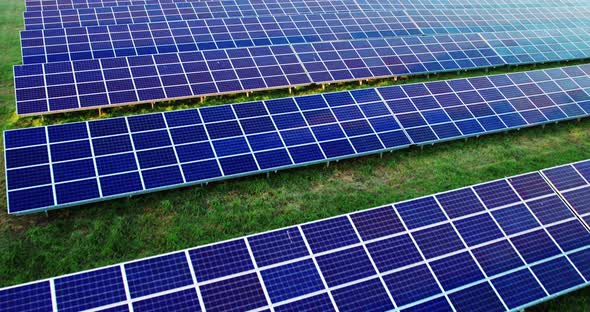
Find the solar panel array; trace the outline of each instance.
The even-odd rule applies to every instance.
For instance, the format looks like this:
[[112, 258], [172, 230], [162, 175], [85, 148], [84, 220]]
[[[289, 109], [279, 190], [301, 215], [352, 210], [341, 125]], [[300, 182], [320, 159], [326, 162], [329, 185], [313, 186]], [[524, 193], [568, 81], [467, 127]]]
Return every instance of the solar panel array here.
[[349, 2], [338, 0], [323, 1], [309, 0], [293, 2], [278, 1], [270, 8], [265, 4], [257, 4], [249, 2], [238, 3], [231, 0], [209, 1], [163, 4], [153, 4], [96, 8], [47, 11], [26, 11], [24, 15], [25, 29], [60, 28], [82, 26], [125, 24], [184, 20], [219, 18], [232, 18], [262, 16], [297, 15], [356, 11], [364, 11], [359, 7]]
[[[264, 0], [259, 2], [206, 1], [53, 11], [30, 11], [25, 13], [27, 28], [46, 28], [23, 31], [21, 39], [24, 65], [15, 66], [14, 72], [18, 115], [30, 115], [179, 99], [307, 85], [432, 73], [490, 67], [588, 58], [590, 49], [586, 43], [587, 35], [580, 29], [563, 28], [589, 26], [586, 7], [566, 7], [560, 2], [548, 3], [547, 7], [511, 9], [482, 6], [478, 9], [452, 10], [444, 6], [469, 4], [461, 1], [439, 4], [445, 10], [373, 11], [359, 7], [368, 3], [337, 1], [291, 1]], [[198, 16], [195, 6], [203, 6], [225, 12], [223, 16], [252, 16], [239, 18], [221, 18]], [[74, 1], [82, 5], [100, 5], [108, 3], [101, 1]], [[289, 12], [271, 12], [270, 8], [289, 8]], [[424, 33], [453, 33], [449, 35], [417, 36]], [[393, 5], [391, 1], [382, 1], [375, 5]], [[297, 11], [294, 7], [301, 7], [308, 12]], [[74, 27], [98, 24], [103, 26]]]
[[544, 70], [359, 90], [202, 108], [42, 127], [5, 131], [5, 139], [9, 213], [22, 214], [162, 189], [206, 182], [396, 149], [414, 145], [421, 145], [569, 119], [585, 117], [590, 113], [590, 64]]
[[590, 57], [590, 35], [587, 28], [571, 29], [563, 29], [547, 30], [506, 32], [485, 33], [481, 35], [508, 64], [526, 64], [585, 59]]
[[[461, 13], [444, 11], [447, 21], [436, 20], [432, 11], [400, 12], [354, 12], [305, 15], [285, 15], [274, 17], [257, 17], [159, 22], [97, 26], [22, 31], [21, 36], [23, 63], [28, 64], [139, 55], [244, 47], [374, 38], [386, 38], [425, 34], [447, 34], [509, 31], [524, 30], [518, 33], [521, 39], [530, 41], [515, 46], [525, 53], [528, 45], [539, 45], [532, 39], [540, 35], [532, 30], [551, 29], [540, 33], [554, 40], [563, 40], [562, 37], [581, 35], [575, 39], [582, 42], [586, 34], [577, 30], [559, 28], [574, 26], [578, 28], [590, 26], [587, 16], [590, 12], [571, 8], [557, 13], [554, 9], [542, 10], [517, 11], [497, 10], [483, 14], [473, 10]], [[495, 39], [494, 33], [486, 34], [488, 40]], [[497, 34], [501, 38], [505, 35]]]
[[306, 85], [313, 83], [325, 83], [479, 68], [506, 64], [478, 34], [464, 35], [447, 35], [329, 42], [319, 43], [200, 51], [65, 62], [14, 66], [17, 112], [21, 115], [45, 113], [176, 99]]
[[21, 32], [21, 44], [24, 64], [53, 62], [166, 53], [285, 44], [306, 43], [325, 41], [362, 39], [417, 35], [422, 34], [404, 12], [348, 12], [310, 15], [288, 15], [273, 17], [258, 17], [180, 21], [122, 25], [83, 27], [73, 27], [62, 29], [30, 30]]
[[[163, 311], [180, 309], [195, 311], [238, 311], [251, 310], [298, 311], [311, 309], [325, 311], [383, 311], [396, 309], [400, 311], [497, 311], [516, 310], [587, 285], [590, 279], [590, 233], [539, 172], [526, 174], [341, 216], [126, 263], [12, 287], [0, 289], [0, 309], [8, 311], [76, 311], [90, 309], [97, 311]], [[572, 165], [578, 168], [590, 168], [590, 160]], [[590, 197], [590, 188], [583, 187], [578, 196]], [[559, 186], [573, 186], [571, 178]]]
[[525, 31], [547, 29], [574, 28], [581, 28], [590, 26], [590, 21], [587, 17], [589, 12], [588, 7], [533, 8], [532, 7], [513, 9], [504, 8], [494, 9], [480, 9], [458, 10], [449, 9], [427, 10], [413, 10], [405, 11], [416, 24], [421, 31], [426, 34], [478, 33], [489, 33], [501, 31]]

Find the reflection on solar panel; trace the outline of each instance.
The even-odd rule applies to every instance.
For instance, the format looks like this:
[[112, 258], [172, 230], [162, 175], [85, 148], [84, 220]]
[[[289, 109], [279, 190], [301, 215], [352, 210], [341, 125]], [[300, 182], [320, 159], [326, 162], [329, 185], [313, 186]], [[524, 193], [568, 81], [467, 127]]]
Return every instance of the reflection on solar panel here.
[[177, 52], [296, 43], [403, 36], [422, 34], [404, 12], [353, 12], [306, 15], [289, 15], [273, 17], [259, 17], [161, 22], [156, 23], [89, 27], [60, 29], [32, 30], [21, 32], [22, 51], [24, 64], [66, 61]]
[[195, 184], [403, 148], [412, 145], [421, 145], [586, 116], [590, 113], [590, 65], [577, 66], [492, 76], [367, 89], [195, 109], [34, 128], [5, 131], [5, 140], [9, 213], [22, 214], [162, 189]]
[[562, 29], [529, 31], [502, 32], [482, 33], [482, 36], [507, 63], [512, 64], [525, 64], [569, 60], [584, 59], [590, 57], [590, 35], [587, 29], [582, 28], [578, 29]]
[[[276, 311], [297, 311], [310, 307], [325, 311], [371, 311], [433, 311], [497, 311], [516, 310], [587, 285], [590, 278], [590, 233], [542, 177], [539, 171], [434, 195], [273, 231], [61, 277], [0, 289], [0, 310], [30, 311], [45, 306], [49, 311], [54, 303], [60, 311], [91, 309], [115, 311], [175, 310], [181, 307], [193, 311], [238, 311], [271, 308]], [[580, 189], [584, 196], [590, 196], [590, 187]]]
[[356, 80], [488, 67], [505, 64], [478, 34], [467, 35], [408, 37], [401, 39], [378, 39], [290, 45], [176, 53], [94, 60], [15, 66], [15, 83], [18, 114], [23, 115], [95, 108], [111, 105], [120, 105], [241, 92], [319, 83]]
[[456, 10], [449, 9], [406, 11], [421, 31], [427, 34], [482, 33], [504, 31], [514, 31], [518, 30], [525, 31], [543, 29], [572, 28], [590, 27], [590, 22], [587, 17], [590, 11], [587, 7], [561, 7], [557, 8], [543, 8], [491, 9]]
[[[543, 174], [551, 183], [563, 198], [581, 218], [590, 229], [590, 161], [577, 163], [543, 170]], [[566, 212], [559, 213], [551, 211], [546, 211], [547, 218], [552, 219]], [[590, 256], [586, 256], [586, 261], [590, 260]]]

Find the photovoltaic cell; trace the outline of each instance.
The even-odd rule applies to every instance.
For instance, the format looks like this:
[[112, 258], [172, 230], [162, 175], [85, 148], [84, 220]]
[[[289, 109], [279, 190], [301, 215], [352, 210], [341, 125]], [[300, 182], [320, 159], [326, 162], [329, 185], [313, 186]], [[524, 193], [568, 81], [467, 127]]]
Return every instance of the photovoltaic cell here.
[[[429, 83], [340, 92], [197, 109], [116, 118], [53, 126], [5, 131], [7, 177], [9, 213], [25, 213], [139, 193], [145, 191], [201, 183], [238, 176], [373, 153], [475, 135], [469, 131], [462, 132], [460, 122], [468, 121], [483, 125], [492, 117], [506, 130], [579, 117], [575, 114], [553, 120], [546, 109], [568, 112], [572, 106], [590, 112], [588, 101], [552, 102], [552, 106], [519, 106], [517, 100], [531, 97], [507, 94], [502, 100], [487, 100], [482, 95], [482, 103], [466, 104], [460, 99], [448, 100], [448, 96], [469, 92], [481, 94], [510, 87], [519, 89], [520, 83], [538, 85], [568, 81], [579, 85], [578, 89], [547, 92], [547, 96], [575, 98], [572, 92], [587, 94], [590, 70], [586, 65], [513, 74], [440, 81], [435, 88]], [[511, 206], [522, 198], [527, 199], [549, 193], [549, 188], [537, 174], [517, 178], [511, 187], [504, 181], [481, 185], [472, 190], [463, 190], [403, 204], [399, 211], [407, 220], [405, 225], [412, 228], [445, 221], [445, 213], [452, 218], [482, 211], [482, 204], [496, 208]], [[559, 189], [569, 189], [564, 194], [577, 210], [590, 213], [588, 197], [575, 187], [588, 186], [586, 180], [572, 168], [556, 168], [545, 173]], [[360, 235], [366, 238], [390, 234], [400, 228], [394, 216], [383, 215], [383, 228], [376, 226], [369, 229], [362, 225], [373, 218], [368, 213], [366, 217], [354, 216]], [[506, 216], [518, 212], [518, 207], [496, 212], [501, 227], [518, 228], [520, 219]], [[426, 116], [433, 112], [449, 117], [443, 121], [431, 120], [423, 124], [409, 124], [399, 121]], [[407, 103], [413, 101], [419, 104], [425, 92], [431, 93], [439, 107], [420, 109]], [[523, 116], [532, 111], [548, 117], [542, 122], [527, 122]], [[456, 127], [457, 131], [451, 138], [438, 131], [440, 125]], [[486, 107], [489, 112], [482, 115], [473, 112], [475, 107]], [[580, 171], [587, 175], [588, 170], [580, 164]], [[513, 124], [514, 118], [522, 118], [522, 123]], [[501, 130], [495, 128], [485, 133]], [[407, 92], [416, 96], [408, 97]]]
[[[10, 311], [17, 307], [27, 311], [29, 300], [51, 309], [53, 301], [62, 309], [126, 310], [129, 303], [137, 311], [164, 311], [174, 309], [224, 311], [274, 308], [279, 311], [305, 311], [320, 307], [324, 310], [362, 311], [371, 310], [429, 311], [429, 309], [483, 311], [518, 309], [556, 294], [585, 286], [590, 269], [587, 253], [590, 249], [590, 232], [576, 215], [563, 213], [562, 207], [549, 214], [551, 207], [570, 206], [542, 180], [530, 178], [535, 174], [526, 174], [342, 216], [131, 262], [116, 266], [79, 273], [26, 285], [0, 289], [2, 308]], [[469, 198], [488, 190], [495, 189], [545, 190], [541, 192], [525, 192], [528, 196], [518, 197], [508, 205], [498, 205], [498, 201], [482, 200], [478, 209], [464, 210], [452, 205], [460, 198]], [[448, 218], [414, 228], [407, 227], [415, 215], [402, 213], [406, 203], [421, 202], [425, 199], [433, 209], [455, 211]], [[158, 131], [158, 118], [150, 118], [149, 131]], [[574, 189], [588, 192], [589, 188], [583, 186]], [[391, 224], [394, 230], [385, 230], [385, 224]], [[370, 224], [374, 221], [376, 231], [371, 230]], [[582, 167], [580, 163], [567, 166]], [[138, 125], [129, 123], [134, 130]], [[474, 235], [476, 228], [481, 235]]]

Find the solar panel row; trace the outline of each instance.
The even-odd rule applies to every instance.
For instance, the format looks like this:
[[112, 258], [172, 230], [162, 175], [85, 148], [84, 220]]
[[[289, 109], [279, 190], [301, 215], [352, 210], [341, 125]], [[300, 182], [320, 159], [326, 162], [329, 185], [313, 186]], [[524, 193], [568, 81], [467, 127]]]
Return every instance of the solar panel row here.
[[[272, 309], [276, 311], [304, 311], [308, 310], [339, 311], [484, 311], [488, 312], [515, 310], [587, 285], [590, 277], [590, 233], [538, 172], [521, 175], [350, 214], [131, 262], [12, 287], [0, 289], [0, 309], [24, 311], [76, 311], [90, 309], [97, 311], [164, 311], [181, 309], [195, 311], [235, 311]], [[572, 165], [578, 168], [590, 168], [590, 160]], [[585, 187], [582, 195], [588, 197], [590, 189]], [[585, 174], [586, 184], [590, 176]]]
[[14, 71], [18, 115], [23, 115], [94, 108], [107, 106], [195, 97], [276, 88], [282, 88], [317, 83], [360, 80], [365, 79], [499, 66], [506, 64], [478, 34], [466, 35], [449, 35], [362, 40], [288, 45], [276, 45], [268, 47], [240, 48], [101, 59], [15, 66]]
[[519, 73], [330, 93], [326, 94], [168, 112], [34, 128], [13, 130], [4, 132], [9, 213], [23, 214], [168, 188], [195, 184], [403, 148], [412, 145], [421, 145], [586, 116], [590, 113], [590, 65], [584, 65]]
[[25, 29], [53, 28], [63, 28], [71, 26], [87, 26], [107, 24], [136, 23], [182, 20], [247, 17], [258, 16], [271, 16], [328, 13], [355, 11], [373, 11], [370, 9], [364, 10], [357, 6], [341, 0], [320, 1], [312, 0], [308, 0], [300, 2], [278, 2], [270, 7], [265, 4], [239, 3], [233, 4], [226, 1], [210, 1], [162, 4], [152, 4], [98, 8], [38, 11], [28, 11], [24, 13]]
[[[586, 2], [579, 0], [554, 0], [541, 2], [529, 0], [518, 0], [510, 1], [506, 0], [496, 1], [487, 0], [483, 1], [449, 1], [427, 0], [406, 1], [392, 0], [355, 0], [346, 2], [357, 4], [362, 8], [366, 10], [392, 10], [415, 9], [435, 9], [443, 7], [465, 9], [474, 8], [489, 7], [493, 8], [500, 7], [508, 7], [512, 8], [525, 6], [534, 7], [573, 6], [584, 6]], [[119, 6], [129, 6], [149, 4], [164, 4], [194, 2], [199, 2], [194, 0], [89, 0], [25, 0], [27, 11], [58, 10], [62, 10], [86, 8], [95, 8]], [[264, 5], [273, 5], [280, 1], [276, 0], [223, 0], [228, 5], [234, 5], [238, 4], [245, 5], [249, 4]], [[292, 0], [283, 0], [282, 3], [299, 3], [304, 1]], [[216, 0], [198, 1], [201, 2], [212, 2]], [[326, 0], [323, 3], [331, 2]]]
[[[499, 38], [516, 40], [513, 36], [519, 36], [520, 41], [529, 39], [527, 43], [511, 44], [517, 48], [521, 46], [538, 44], [543, 45], [546, 41], [535, 42], [532, 37], [558, 38], [556, 44], [570, 37], [582, 43], [588, 35], [584, 31], [567, 29], [553, 30], [559, 28], [590, 26], [587, 18], [574, 18], [575, 14], [587, 14], [582, 11], [557, 13], [552, 10], [549, 17], [544, 19], [538, 18], [541, 12], [533, 12], [529, 14], [511, 13], [510, 17], [504, 14], [499, 14], [489, 18], [471, 22], [473, 15], [463, 15], [459, 18], [445, 23], [441, 22], [415, 25], [416, 13], [407, 14], [403, 12], [358, 12], [303, 15], [291, 15], [276, 17], [259, 17], [181, 21], [82, 27], [73, 27], [61, 29], [30, 30], [21, 32], [21, 40], [23, 63], [28, 64], [153, 54], [243, 47], [260, 46], [374, 38], [383, 38], [438, 33], [442, 34], [449, 33], [497, 32], [504, 30], [526, 30], [509, 34], [487, 35], [486, 39], [497, 42]], [[533, 32], [532, 29], [548, 29], [553, 29]], [[521, 48], [523, 54], [527, 52], [527, 48]], [[565, 60], [568, 54], [560, 54]], [[496, 44], [499, 49], [505, 46]]]
[[23, 63], [27, 64], [126, 56], [244, 47], [276, 45], [281, 44], [391, 37], [415, 35], [421, 34], [409, 17], [402, 12], [353, 12], [349, 13], [334, 13], [307, 15], [289, 15], [274, 17], [257, 17], [182, 21], [139, 24], [66, 28], [62, 29], [31, 30], [21, 32], [21, 40]]
[[[135, 24], [142, 23], [185, 20], [230, 18], [264, 16], [300, 15], [324, 13], [365, 12], [376, 12], [369, 9], [341, 8], [335, 4], [307, 10], [273, 12], [276, 14], [271, 14], [265, 9], [252, 9], [239, 7], [224, 6], [222, 12], [217, 12], [208, 7], [204, 9], [199, 7], [211, 2], [192, 2], [188, 3], [103, 8], [55, 11], [36, 11], [24, 13], [25, 28], [29, 30], [76, 27], [86, 26]], [[488, 26], [484, 22], [491, 23], [509, 20], [513, 25], [518, 25], [517, 17], [534, 20], [538, 24], [548, 20], [554, 25], [562, 25], [566, 22], [560, 22], [559, 18], [567, 21], [584, 22], [581, 13], [589, 11], [586, 7], [564, 7], [541, 8], [527, 7], [515, 9], [498, 8], [459, 10], [447, 8], [443, 11], [437, 10], [412, 10], [408, 12], [425, 28], [432, 28], [439, 32], [452, 31], [454, 27], [460, 28], [476, 22], [482, 26]], [[379, 11], [399, 12], [390, 9]]]

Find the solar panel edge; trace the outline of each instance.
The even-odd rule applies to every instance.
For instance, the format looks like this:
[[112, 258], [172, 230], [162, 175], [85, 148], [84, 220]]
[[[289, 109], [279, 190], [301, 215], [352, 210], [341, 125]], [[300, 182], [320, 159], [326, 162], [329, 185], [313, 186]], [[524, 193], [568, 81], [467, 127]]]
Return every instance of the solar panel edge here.
[[[188, 248], [107, 266], [35, 281], [27, 283], [0, 288], [0, 292], [7, 290], [24, 286], [48, 281], [52, 283], [56, 279], [117, 267], [124, 271], [125, 266], [147, 260], [183, 253], [188, 255], [191, 250], [219, 245], [235, 241], [247, 241], [251, 237], [278, 232], [293, 228], [301, 228], [306, 225], [332, 220], [345, 217], [352, 221], [351, 216], [385, 208], [395, 209], [395, 205], [466, 189], [473, 189], [478, 186], [519, 177], [534, 173], [538, 173], [542, 171], [535, 171], [513, 176], [484, 182], [455, 189], [436, 193], [380, 206], [323, 219], [308, 222], [301, 224], [240, 237], [228, 240]], [[444, 298], [450, 295], [479, 284], [486, 283], [491, 283], [491, 280], [525, 269], [559, 259], [578, 252], [590, 250], [590, 246], [585, 246], [567, 251], [526, 264], [463, 285], [449, 290], [444, 290], [439, 294], [430, 296], [408, 304], [396, 307], [406, 309], [437, 298]], [[208, 281], [201, 281], [196, 284], [188, 285], [132, 299], [128, 297], [126, 303], [135, 302], [186, 289], [198, 288], [202, 285], [212, 283]], [[587, 282], [560, 291], [543, 298], [509, 310], [514, 311], [540, 303], [587, 286]], [[345, 250], [357, 245], [365, 246], [375, 240], [379, 241], [387, 238], [385, 237], [359, 242], [355, 244], [315, 254], [317, 256], [336, 252], [341, 249]], [[300, 261], [302, 257], [264, 267], [266, 269], [289, 263], [294, 263]], [[418, 231], [420, 229], [406, 230], [401, 233], [392, 234], [396, 237], [404, 234]], [[269, 305], [278, 306], [285, 304], [284, 300], [279, 302], [269, 302]], [[535, 197], [525, 200], [527, 202], [533, 201], [548, 195], [543, 195]], [[300, 300], [308, 295], [302, 295], [287, 301]], [[330, 290], [344, 288], [347, 284], [335, 287], [330, 287]], [[361, 283], [367, 279], [361, 279], [351, 283], [355, 285]], [[250, 274], [248, 270], [239, 274], [240, 276]], [[108, 306], [115, 306], [122, 303], [118, 302], [107, 305]], [[199, 301], [202, 305], [203, 297], [199, 294]], [[222, 279], [230, 279], [231, 275]], [[475, 212], [476, 216], [482, 212]], [[256, 272], [262, 270], [254, 268]], [[432, 227], [436, 224], [432, 224], [427, 227]], [[521, 232], [513, 235], [521, 235]], [[102, 308], [106, 306], [101, 306], [96, 308]], [[501, 209], [500, 206], [494, 209]], [[568, 221], [564, 220], [556, 223]], [[312, 256], [308, 255], [305, 259]]]

